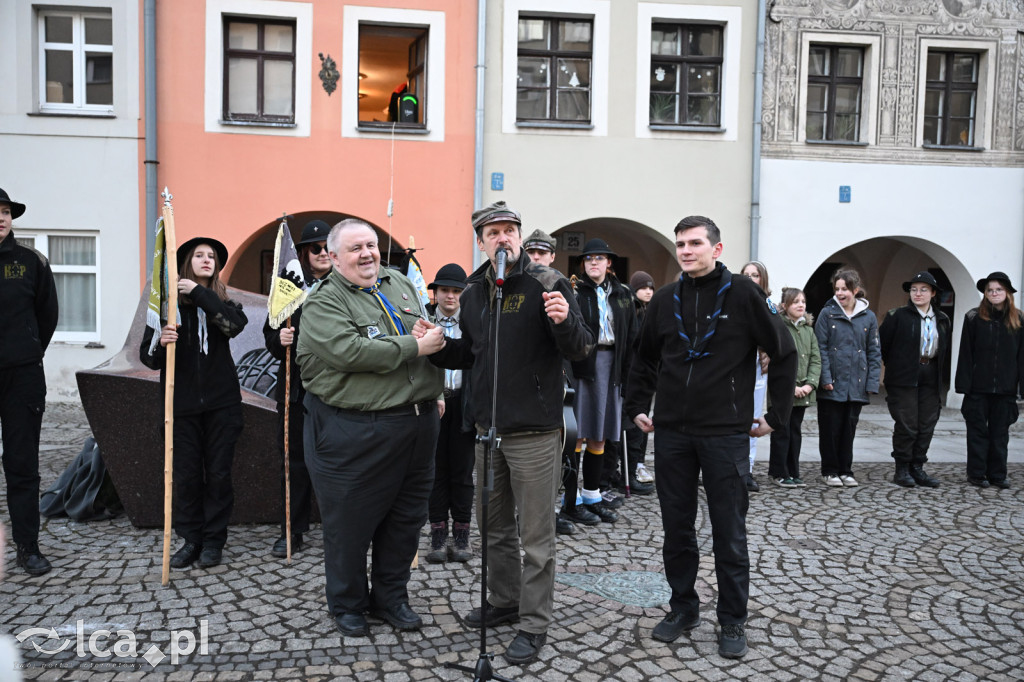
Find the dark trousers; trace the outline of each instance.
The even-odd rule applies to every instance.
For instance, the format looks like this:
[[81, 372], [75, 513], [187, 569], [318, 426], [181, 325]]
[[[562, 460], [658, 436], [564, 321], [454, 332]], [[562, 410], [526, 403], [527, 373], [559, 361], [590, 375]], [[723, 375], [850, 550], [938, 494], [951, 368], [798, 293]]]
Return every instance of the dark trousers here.
[[[309, 531], [312, 502], [312, 485], [305, 462], [303, 444], [304, 411], [301, 403], [291, 403], [289, 411], [289, 423], [288, 446], [291, 523], [292, 534], [303, 533]], [[283, 537], [286, 533], [284, 455], [284, 403], [279, 402], [277, 406], [279, 417], [279, 439], [281, 460], [280, 477], [280, 484], [282, 506], [281, 517], [281, 532]]]
[[937, 365], [933, 363], [922, 365], [921, 378], [925, 381], [914, 387], [896, 386], [886, 385], [886, 400], [889, 411], [894, 421], [892, 441], [892, 457], [898, 463], [922, 465], [927, 461], [927, 454], [940, 413], [941, 403], [937, 378]]
[[[613, 488], [621, 484], [624, 480], [620, 471], [623, 460], [623, 441], [614, 442], [609, 440], [605, 445], [605, 454], [602, 462], [601, 489]], [[628, 454], [628, 466], [630, 470], [635, 472], [637, 464], [643, 462], [646, 454], [649, 435], [640, 429], [623, 412], [622, 421], [626, 438], [625, 444]]]
[[7, 505], [11, 519], [13, 541], [19, 545], [37, 543], [40, 525], [39, 510], [40, 493], [39, 458], [39, 443], [46, 390], [43, 366], [40, 362], [0, 370], [0, 422], [3, 449], [2, 462], [7, 486]]
[[1006, 480], [1009, 433], [1009, 427], [1018, 420], [1019, 412], [1014, 396], [989, 394], [966, 394], [963, 400], [961, 411], [966, 423], [967, 453], [967, 477], [977, 479], [987, 479], [991, 481], [1001, 481]]
[[228, 525], [233, 507], [233, 492], [231, 473], [235, 446], [243, 428], [241, 403], [192, 415], [174, 415], [174, 474], [173, 524], [178, 535], [187, 541], [220, 550], [226, 542]]
[[846, 402], [819, 399], [817, 405], [819, 429], [819, 449], [821, 460], [821, 475], [852, 475], [853, 443], [863, 403], [850, 401]]
[[789, 420], [783, 428], [773, 431], [770, 436], [770, 446], [769, 477], [774, 479], [783, 478], [800, 478], [799, 460], [802, 444], [802, 434], [801, 429], [807, 406], [794, 406], [791, 411]]
[[[304, 432], [306, 461], [320, 508], [323, 534], [327, 605], [334, 618], [346, 613], [360, 613], [375, 605], [384, 609], [408, 600], [407, 585], [421, 530], [427, 516], [427, 505], [433, 482], [434, 452], [440, 427], [435, 402], [420, 410], [419, 414], [385, 414], [337, 409], [307, 392], [304, 403], [307, 411]], [[366, 555], [372, 544], [372, 595], [367, 577]]]
[[655, 431], [655, 464], [658, 473], [656, 484], [664, 530], [663, 556], [666, 576], [672, 592], [670, 609], [692, 615], [698, 612], [700, 604], [695, 586], [700, 560], [695, 524], [698, 504], [698, 477], [702, 475], [708, 506], [719, 595], [717, 609], [719, 622], [723, 625], [746, 623], [749, 588], [749, 563], [745, 522], [748, 505], [748, 496], [745, 479], [749, 472], [749, 436], [745, 433], [723, 436], [693, 436], [661, 426]]
[[460, 393], [445, 399], [445, 412], [440, 421], [440, 429], [436, 448], [434, 481], [429, 502], [429, 522], [435, 523], [448, 521], [449, 513], [454, 522], [467, 523], [471, 521], [474, 488], [472, 476], [475, 459], [474, 449], [475, 433], [462, 431], [463, 417], [462, 399]]

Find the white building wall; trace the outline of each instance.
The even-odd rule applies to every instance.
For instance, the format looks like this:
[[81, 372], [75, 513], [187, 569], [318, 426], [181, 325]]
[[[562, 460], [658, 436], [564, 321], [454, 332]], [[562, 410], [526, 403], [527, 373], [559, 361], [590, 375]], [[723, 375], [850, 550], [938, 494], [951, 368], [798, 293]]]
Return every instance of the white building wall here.
[[[0, 99], [0, 143], [6, 166], [0, 185], [16, 200], [28, 205], [25, 214], [14, 222], [14, 235], [85, 234], [97, 236], [97, 330], [72, 340], [58, 331], [47, 352], [44, 362], [50, 399], [77, 397], [76, 371], [103, 363], [121, 348], [128, 331], [141, 291], [139, 228], [140, 214], [140, 3], [134, 0], [67, 0], [43, 7], [27, 0], [0, 3], [0, 91], [7, 95]], [[51, 7], [62, 10], [110, 12], [113, 32], [113, 111], [102, 115], [40, 113], [38, 11]]]

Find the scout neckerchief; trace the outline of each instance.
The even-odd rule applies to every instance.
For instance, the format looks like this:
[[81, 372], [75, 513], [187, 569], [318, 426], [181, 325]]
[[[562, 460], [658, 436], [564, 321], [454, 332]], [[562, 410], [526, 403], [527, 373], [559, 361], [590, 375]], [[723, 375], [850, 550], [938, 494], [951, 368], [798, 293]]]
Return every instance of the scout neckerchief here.
[[386, 314], [386, 316], [395, 335], [405, 335], [407, 332], [400, 316], [398, 312], [379, 288], [382, 279], [378, 278], [374, 286], [368, 287], [356, 287], [360, 290], [373, 296], [377, 301]]
[[710, 324], [706, 333], [694, 344], [685, 332], [682, 317], [682, 303], [681, 303], [683, 280], [687, 277], [686, 273], [681, 274], [674, 296], [676, 307], [675, 314], [678, 325], [678, 332], [687, 353], [684, 362], [702, 359], [709, 356], [710, 352], [704, 350], [710, 339], [715, 333], [718, 320], [723, 307], [726, 293], [731, 286], [732, 276], [728, 269], [722, 268], [722, 285], [717, 293], [713, 312], [710, 318]]

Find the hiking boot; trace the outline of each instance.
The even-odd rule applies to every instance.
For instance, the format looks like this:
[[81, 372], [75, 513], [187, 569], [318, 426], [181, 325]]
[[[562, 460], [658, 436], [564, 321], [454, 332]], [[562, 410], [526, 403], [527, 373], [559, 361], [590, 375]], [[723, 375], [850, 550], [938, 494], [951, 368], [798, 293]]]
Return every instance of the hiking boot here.
[[430, 524], [431, 528], [431, 550], [425, 557], [427, 562], [432, 563], [444, 563], [447, 557], [448, 528], [446, 520], [441, 522], [433, 522]]
[[664, 642], [671, 642], [677, 639], [682, 633], [696, 628], [700, 625], [701, 619], [699, 613], [688, 616], [681, 611], [672, 611], [657, 625], [653, 628], [652, 637], [657, 640]]
[[470, 545], [470, 523], [453, 522], [453, 545], [449, 547], [448, 556], [449, 559], [457, 562], [469, 562], [473, 555]]
[[910, 475], [917, 485], [924, 487], [933, 488], [939, 487], [940, 483], [938, 480], [928, 475], [923, 469], [923, 465], [919, 464], [911, 464], [909, 470]]
[[546, 633], [531, 633], [520, 630], [515, 638], [506, 651], [505, 658], [511, 663], [519, 665], [523, 665], [531, 662], [537, 659], [541, 649], [545, 643], [546, 639]]
[[42, 555], [36, 542], [17, 545], [16, 565], [24, 569], [29, 575], [36, 576], [40, 576], [50, 571], [53, 567], [48, 560]]

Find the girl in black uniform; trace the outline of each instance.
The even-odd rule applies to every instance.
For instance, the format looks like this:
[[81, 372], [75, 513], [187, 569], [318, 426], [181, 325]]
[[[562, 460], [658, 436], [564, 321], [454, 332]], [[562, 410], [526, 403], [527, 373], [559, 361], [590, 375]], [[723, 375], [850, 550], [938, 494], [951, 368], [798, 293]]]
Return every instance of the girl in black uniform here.
[[212, 567], [220, 563], [233, 503], [231, 472], [234, 450], [242, 429], [241, 393], [228, 341], [243, 330], [247, 320], [240, 304], [230, 301], [219, 274], [228, 256], [226, 247], [219, 241], [202, 236], [186, 241], [177, 252], [180, 326], [167, 324], [154, 344], [152, 327], [145, 330], [141, 350], [141, 361], [152, 369], [160, 369], [163, 386], [167, 344], [175, 341], [174, 452], [173, 525], [185, 543], [171, 558], [171, 567], [186, 568], [198, 559], [201, 567]]

